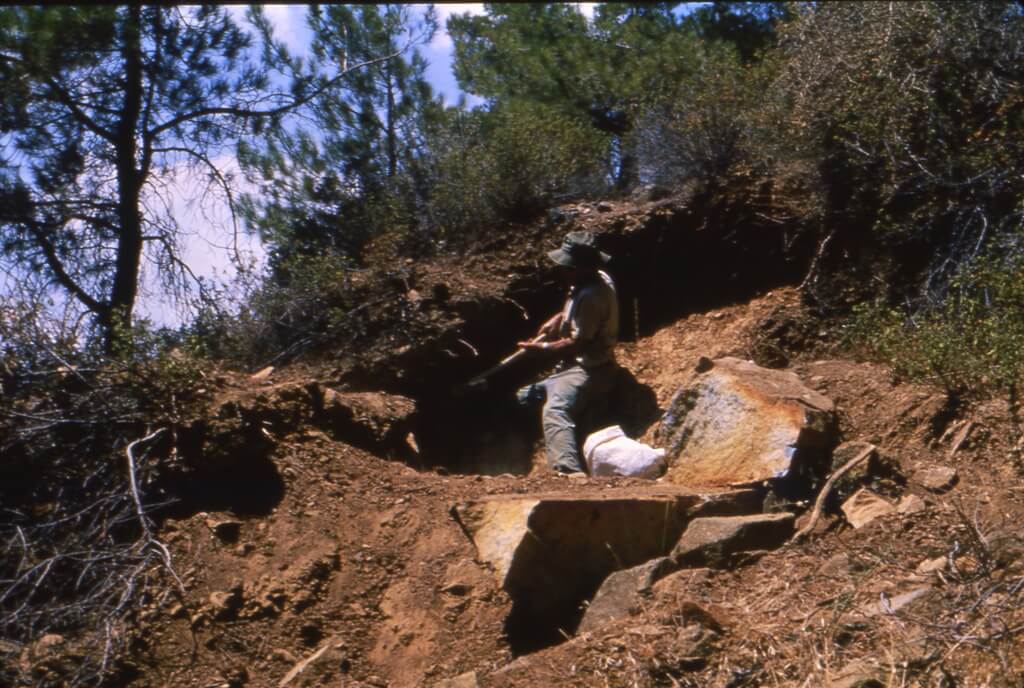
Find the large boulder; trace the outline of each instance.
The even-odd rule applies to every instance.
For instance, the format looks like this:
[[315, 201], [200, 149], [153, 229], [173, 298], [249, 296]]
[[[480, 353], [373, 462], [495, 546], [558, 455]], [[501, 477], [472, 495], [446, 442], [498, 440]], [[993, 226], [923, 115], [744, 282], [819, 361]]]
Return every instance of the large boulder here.
[[823, 472], [822, 463], [835, 443], [835, 415], [832, 401], [805, 385], [791, 372], [763, 368], [751, 362], [729, 357], [710, 361], [705, 358], [690, 384], [675, 394], [658, 430], [658, 445], [667, 447], [668, 469], [665, 480], [676, 484], [696, 487], [740, 485], [787, 477], [804, 471]]

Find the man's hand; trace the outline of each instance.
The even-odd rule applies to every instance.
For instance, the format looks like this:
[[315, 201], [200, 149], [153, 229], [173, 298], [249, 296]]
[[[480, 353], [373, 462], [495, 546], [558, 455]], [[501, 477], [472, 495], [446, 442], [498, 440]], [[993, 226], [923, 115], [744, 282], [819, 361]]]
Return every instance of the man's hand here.
[[551, 340], [551, 337], [555, 336], [562, 324], [563, 314], [559, 312], [540, 326], [538, 333], [532, 340], [516, 342], [519, 349], [532, 350], [539, 350], [565, 352], [575, 345], [575, 341], [568, 337]]

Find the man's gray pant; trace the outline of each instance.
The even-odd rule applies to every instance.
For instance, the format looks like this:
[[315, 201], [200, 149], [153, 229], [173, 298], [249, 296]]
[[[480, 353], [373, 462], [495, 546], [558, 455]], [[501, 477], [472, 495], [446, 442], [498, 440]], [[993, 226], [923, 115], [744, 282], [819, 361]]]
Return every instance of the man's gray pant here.
[[581, 460], [576, 435], [577, 424], [592, 418], [594, 414], [605, 407], [615, 379], [616, 364], [610, 363], [588, 370], [576, 365], [556, 373], [540, 382], [528, 385], [518, 390], [516, 399], [524, 406], [543, 400], [542, 422], [548, 462], [553, 469], [562, 472], [586, 471], [584, 464]]

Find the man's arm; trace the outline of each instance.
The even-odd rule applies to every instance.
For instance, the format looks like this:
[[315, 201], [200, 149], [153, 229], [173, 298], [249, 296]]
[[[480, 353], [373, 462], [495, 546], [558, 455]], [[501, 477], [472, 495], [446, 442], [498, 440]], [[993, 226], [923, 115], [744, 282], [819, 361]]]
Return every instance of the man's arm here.
[[550, 351], [566, 355], [578, 353], [582, 345], [581, 342], [571, 337], [566, 337], [551, 341], [521, 341], [516, 344], [523, 349], [533, 349]]
[[[584, 291], [579, 297], [578, 301], [574, 308], [574, 315], [568, 326], [569, 336], [547, 341], [538, 341], [519, 342], [518, 346], [525, 349], [536, 349], [554, 352], [564, 357], [578, 355], [586, 344], [596, 335], [600, 318], [600, 304], [591, 293]], [[540, 327], [542, 333], [553, 334], [561, 327], [565, 325], [562, 311]]]
[[562, 310], [560, 311], [553, 316], [540, 326], [538, 330], [538, 335], [544, 335], [544, 338], [550, 337], [556, 333], [562, 322], [563, 316]]
[[566, 337], [553, 340], [548, 339], [557, 332], [563, 321], [563, 312], [559, 311], [539, 327], [537, 339], [527, 341], [523, 341], [516, 343], [520, 348], [552, 351], [564, 354], [575, 354], [578, 344], [573, 337]]

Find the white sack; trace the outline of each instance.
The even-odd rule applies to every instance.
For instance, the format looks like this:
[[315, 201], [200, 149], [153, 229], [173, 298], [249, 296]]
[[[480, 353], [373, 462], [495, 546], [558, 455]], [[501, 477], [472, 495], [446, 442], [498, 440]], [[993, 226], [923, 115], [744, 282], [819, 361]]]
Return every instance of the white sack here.
[[614, 475], [655, 479], [665, 471], [665, 450], [652, 448], [626, 436], [619, 425], [604, 428], [589, 435], [584, 444], [584, 454], [589, 474], [593, 476], [610, 476]]

